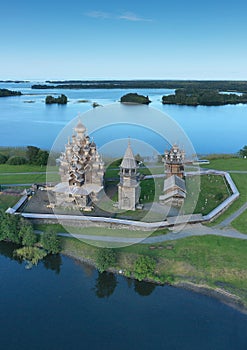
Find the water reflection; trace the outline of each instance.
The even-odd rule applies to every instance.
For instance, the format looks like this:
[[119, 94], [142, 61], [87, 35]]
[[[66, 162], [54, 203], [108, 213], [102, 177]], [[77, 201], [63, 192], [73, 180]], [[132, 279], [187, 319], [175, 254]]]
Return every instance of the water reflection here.
[[60, 273], [60, 271], [62, 264], [62, 259], [60, 254], [57, 254], [53, 255], [47, 255], [43, 260], [44, 267], [49, 270], [51, 270], [58, 274]]
[[[14, 253], [16, 249], [20, 248], [20, 246], [9, 242], [0, 242], [0, 255], [1, 255], [15, 261], [20, 264], [22, 264], [23, 260], [17, 257]], [[48, 270], [52, 270], [53, 271], [57, 274], [59, 274], [61, 269], [62, 263], [62, 258], [60, 254], [55, 254], [57, 255], [49, 255], [44, 258], [41, 263], [43, 263], [44, 267]], [[25, 261], [25, 266], [28, 266], [28, 268], [34, 267], [34, 265], [30, 264], [27, 265]]]
[[141, 296], [147, 296], [151, 295], [154, 290], [155, 290], [156, 286], [155, 284], [142, 281], [134, 280], [134, 291]]
[[21, 247], [17, 245], [12, 243], [6, 242], [0, 242], [0, 255], [4, 256], [12, 260], [16, 260], [20, 265], [22, 262], [18, 257], [14, 256], [13, 251], [14, 253], [14, 250], [19, 248]]
[[99, 298], [107, 298], [113, 294], [115, 289], [117, 285], [117, 280], [116, 276], [112, 273], [106, 272], [102, 272], [104, 273], [98, 273], [98, 277], [96, 279], [94, 290], [95, 291], [95, 295]]

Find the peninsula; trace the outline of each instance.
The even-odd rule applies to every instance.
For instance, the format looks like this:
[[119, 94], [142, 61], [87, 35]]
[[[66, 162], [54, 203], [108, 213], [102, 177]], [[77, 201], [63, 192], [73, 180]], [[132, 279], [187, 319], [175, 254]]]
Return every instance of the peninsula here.
[[19, 96], [23, 94], [19, 91], [14, 91], [7, 89], [0, 89], [0, 97], [16, 96]]

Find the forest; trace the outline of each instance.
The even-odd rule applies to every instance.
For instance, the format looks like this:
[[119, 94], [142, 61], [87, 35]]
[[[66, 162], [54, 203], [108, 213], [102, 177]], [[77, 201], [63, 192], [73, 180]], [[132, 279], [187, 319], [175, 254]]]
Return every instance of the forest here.
[[208, 106], [216, 106], [230, 104], [247, 103], [247, 93], [241, 95], [230, 93], [221, 93], [217, 90], [201, 89], [194, 89], [189, 88], [185, 89], [177, 89], [174, 94], [162, 97], [162, 104], [173, 104], [193, 106], [203, 105]]

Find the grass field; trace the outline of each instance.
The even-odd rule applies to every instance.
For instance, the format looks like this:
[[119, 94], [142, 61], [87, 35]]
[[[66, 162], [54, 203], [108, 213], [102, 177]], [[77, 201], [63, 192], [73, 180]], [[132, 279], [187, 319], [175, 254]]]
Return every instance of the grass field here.
[[[46, 182], [46, 175], [45, 173], [47, 169], [46, 166], [41, 167], [41, 166], [30, 165], [28, 164], [21, 165], [15, 166], [17, 165], [0, 164], [0, 184], [13, 184], [36, 183], [42, 183]], [[49, 174], [48, 180], [52, 182], [53, 181], [59, 181], [59, 176], [56, 174]], [[49, 167], [48, 171], [52, 172], [58, 169], [55, 167]], [[39, 172], [41, 174], [31, 174]], [[29, 172], [30, 174], [25, 174]]]
[[243, 171], [247, 171], [247, 159], [239, 158], [230, 158], [226, 159], [214, 159], [210, 160], [210, 164], [199, 166], [202, 168], [207, 168], [221, 170], [227, 171], [231, 170], [235, 171], [238, 170]]
[[[247, 202], [247, 174], [242, 174], [232, 173], [231, 176], [238, 189], [240, 196], [228, 209], [209, 225], [211, 226], [219, 223], [232, 214], [237, 210], [245, 203]], [[236, 229], [240, 229], [242, 228], [237, 226], [239, 225], [235, 226]]]
[[[51, 224], [50, 226], [52, 227], [54, 232], [59, 233], [63, 232], [67, 232], [75, 234], [79, 234], [95, 236], [99, 236], [120, 237], [128, 237], [139, 238], [151, 236], [152, 232], [139, 230], [137, 231], [133, 231], [126, 229], [111, 229], [100, 227], [77, 227], [65, 226], [58, 224]], [[48, 225], [44, 224], [37, 224], [33, 226], [37, 230], [44, 231], [46, 230]], [[167, 233], [170, 231], [167, 229], [162, 229], [152, 234], [152, 236], [162, 235]]]
[[246, 209], [243, 213], [232, 222], [232, 226], [236, 229], [243, 233], [247, 234], [247, 211]]
[[5, 210], [14, 205], [15, 205], [20, 198], [22, 196], [16, 196], [5, 194], [0, 194], [0, 209], [4, 209]]
[[0, 174], [3, 173], [17, 173], [36, 172], [46, 172], [46, 166], [40, 166], [32, 165], [28, 164], [16, 165], [0, 164]]
[[[185, 200], [184, 207], [184, 211], [187, 215], [192, 212], [191, 208], [195, 208], [193, 213], [203, 213], [201, 214], [206, 215], [210, 212], [226, 199], [231, 194], [226, 184], [225, 180], [222, 176], [218, 175], [213, 175], [201, 175], [199, 180], [197, 176], [190, 176], [186, 177], [186, 182], [187, 196]], [[199, 190], [199, 195], [197, 194]]]

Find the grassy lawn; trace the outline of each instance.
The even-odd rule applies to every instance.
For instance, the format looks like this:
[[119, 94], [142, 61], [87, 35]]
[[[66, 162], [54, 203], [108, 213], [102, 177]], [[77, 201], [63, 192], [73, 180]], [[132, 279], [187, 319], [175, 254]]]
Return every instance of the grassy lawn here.
[[[57, 168], [55, 167], [49, 167], [49, 169], [46, 168], [46, 166], [40, 167], [42, 166], [31, 165], [27, 164], [19, 165], [15, 165], [1, 164], [0, 167], [0, 185], [3, 184], [33, 183], [46, 182], [46, 174], [24, 174], [22, 173], [42, 172], [40, 173], [46, 172], [46, 170], [50, 171], [52, 172], [57, 170]], [[48, 180], [52, 182], [53, 181], [59, 181], [59, 175], [57, 174], [49, 174]], [[5, 175], [5, 173], [9, 173], [11, 175]]]
[[[247, 278], [246, 261], [247, 241], [232, 239], [223, 237], [206, 236], [202, 237], [193, 237], [175, 241], [154, 245], [159, 249], [152, 249], [148, 246], [139, 244], [119, 249], [123, 254], [143, 254], [155, 257], [158, 261], [157, 272], [163, 279], [168, 275], [172, 275], [175, 281], [190, 281], [199, 284], [206, 284], [213, 287], [220, 287], [240, 296], [247, 305]], [[174, 249], [166, 249], [167, 246], [172, 246]]]
[[[139, 230], [138, 231], [134, 231], [126, 229], [112, 229], [100, 227], [79, 227], [65, 226], [58, 224], [49, 224], [51, 225], [43, 224], [35, 224], [34, 229], [42, 231], [46, 231], [46, 230], [48, 226], [52, 226], [54, 232], [59, 233], [67, 232], [75, 234], [79, 234], [95, 236], [99, 236], [120, 237], [127, 237], [140, 238], [149, 236], [151, 232]], [[152, 236], [162, 235], [167, 233], [170, 231], [167, 229], [162, 229], [153, 233]]]
[[247, 211], [246, 209], [243, 213], [232, 222], [232, 226], [239, 231], [243, 233], [247, 234]]
[[[46, 174], [15, 174], [13, 173], [12, 175], [0, 176], [0, 185], [7, 184], [16, 184], [35, 183], [45, 183], [46, 181]], [[49, 177], [49, 181], [53, 182], [54, 181], [58, 181], [59, 179], [59, 175], [57, 174], [50, 174]]]
[[36, 172], [46, 172], [46, 166], [29, 165], [29, 164], [16, 165], [0, 164], [0, 174], [3, 173], [17, 173]]
[[[247, 190], [246, 192], [247, 186], [247, 174], [238, 174], [232, 173], [231, 176], [240, 194], [239, 198], [222, 214], [215, 220], [214, 219], [213, 223], [209, 224], [211, 226], [217, 224], [218, 224], [232, 214], [242, 206], [247, 200]], [[236, 226], [234, 227], [238, 229]]]
[[224, 171], [230, 170], [234, 170], [232, 171], [238, 170], [243, 171], [247, 171], [247, 159], [239, 158], [230, 158], [228, 159], [214, 159], [210, 160], [210, 164], [206, 165], [201, 165], [201, 168], [207, 168], [221, 170], [226, 170]]
[[[199, 180], [197, 176], [190, 176], [186, 177], [186, 182], [187, 196], [184, 205], [184, 212], [188, 214], [192, 212], [191, 208], [195, 208], [193, 213], [203, 213], [201, 214], [206, 215], [210, 212], [226, 199], [231, 194], [226, 184], [225, 180], [222, 176], [218, 175], [213, 175], [201, 175]], [[199, 196], [197, 195], [199, 190]]]
[[153, 178], [155, 179], [150, 179], [142, 180], [140, 184], [141, 189], [140, 202], [143, 203], [147, 203], [155, 201], [159, 201], [159, 196], [163, 193], [164, 179], [162, 178]]
[[0, 209], [4, 209], [5, 210], [12, 206], [16, 204], [21, 197], [21, 194], [20, 196], [16, 196], [5, 194], [0, 194]]

